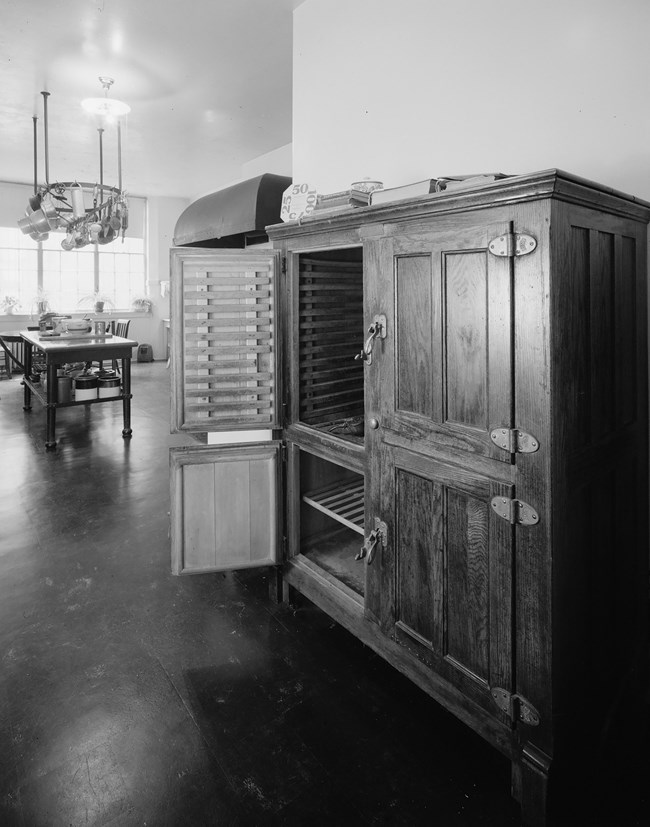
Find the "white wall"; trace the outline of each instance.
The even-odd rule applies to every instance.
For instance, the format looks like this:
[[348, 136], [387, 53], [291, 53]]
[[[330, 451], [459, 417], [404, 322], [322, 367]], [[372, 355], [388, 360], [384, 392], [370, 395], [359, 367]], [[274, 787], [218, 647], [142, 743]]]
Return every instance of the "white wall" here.
[[148, 199], [147, 234], [149, 294], [154, 302], [151, 317], [134, 317], [131, 323], [130, 335], [140, 343], [148, 343], [152, 345], [155, 359], [166, 358], [166, 354], [162, 318], [169, 318], [169, 296], [162, 298], [160, 283], [169, 280], [169, 251], [173, 244], [173, 234], [177, 219], [189, 203], [188, 199], [161, 197]]
[[646, 92], [650, 75], [650, 0], [306, 0], [294, 13], [294, 75], [293, 126], [294, 180], [313, 184], [322, 192], [336, 191], [363, 177], [379, 178], [387, 187], [440, 175], [488, 172], [522, 173], [557, 167], [650, 200], [650, 107]]
[[192, 203], [200, 198], [265, 173], [292, 176], [292, 144], [287, 144], [270, 152], [254, 158], [242, 165], [239, 177], [232, 179], [217, 181], [206, 181], [206, 188], [199, 192], [192, 195], [188, 203]]
[[279, 175], [292, 176], [292, 144], [287, 144], [273, 151], [257, 157], [242, 166], [242, 180], [246, 180], [267, 173]]

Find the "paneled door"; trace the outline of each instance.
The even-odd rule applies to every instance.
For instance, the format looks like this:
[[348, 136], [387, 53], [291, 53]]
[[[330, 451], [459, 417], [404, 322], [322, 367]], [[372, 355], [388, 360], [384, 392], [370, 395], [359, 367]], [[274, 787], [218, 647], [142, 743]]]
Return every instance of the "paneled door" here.
[[283, 523], [280, 511], [281, 491], [280, 443], [275, 441], [225, 446], [187, 446], [170, 449], [171, 491], [171, 543], [172, 573], [177, 574], [203, 573], [274, 565], [280, 562], [279, 543]]
[[490, 432], [513, 429], [514, 379], [514, 257], [495, 254], [489, 247], [495, 239], [507, 238], [513, 227], [512, 217], [502, 208], [441, 216], [423, 229], [417, 226], [368, 241], [366, 257], [367, 328], [379, 317], [385, 329], [374, 338], [371, 364], [366, 364], [367, 417], [372, 424], [366, 440], [369, 462], [366, 524], [384, 528], [367, 570], [365, 613], [390, 636], [431, 668], [431, 680], [454, 689], [502, 722], [509, 723], [493, 698], [493, 691], [513, 692], [513, 589], [515, 536], [513, 526], [494, 512], [493, 501], [514, 499], [516, 486], [510, 472], [511, 454], [495, 444]]
[[398, 434], [415, 445], [431, 442], [509, 462], [509, 455], [494, 444], [489, 435], [494, 428], [512, 428], [513, 382], [513, 259], [490, 252], [489, 242], [508, 233], [512, 223], [502, 218], [503, 212], [486, 210], [464, 215], [443, 216], [425, 232], [404, 232], [373, 241], [367, 259], [368, 325], [376, 316], [385, 317], [385, 334], [375, 339], [372, 365], [367, 367], [370, 409], [379, 420], [384, 440]]
[[366, 612], [392, 638], [401, 644], [436, 674], [495, 717], [503, 719], [491, 693], [495, 689], [513, 691], [512, 633], [513, 613], [514, 527], [494, 513], [492, 498], [512, 498], [515, 486], [400, 448], [384, 445], [381, 449], [382, 457], [379, 484], [373, 480], [373, 494], [380, 490], [380, 500], [372, 504], [386, 524], [385, 544], [367, 567]]

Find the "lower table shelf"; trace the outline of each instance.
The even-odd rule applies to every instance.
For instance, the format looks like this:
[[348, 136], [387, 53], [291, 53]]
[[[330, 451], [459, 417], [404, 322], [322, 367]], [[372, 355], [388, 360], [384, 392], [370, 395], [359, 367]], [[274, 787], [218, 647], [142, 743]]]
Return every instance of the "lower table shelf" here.
[[[83, 400], [74, 400], [67, 402], [58, 402], [54, 403], [56, 408], [72, 407], [77, 406], [107, 402], [117, 401], [125, 398], [125, 394], [121, 393], [108, 397], [100, 397]], [[48, 403], [45, 389], [39, 384], [35, 383], [30, 380], [23, 378], [24, 383], [28, 386], [33, 394], [46, 407]], [[133, 398], [130, 393], [127, 398]]]

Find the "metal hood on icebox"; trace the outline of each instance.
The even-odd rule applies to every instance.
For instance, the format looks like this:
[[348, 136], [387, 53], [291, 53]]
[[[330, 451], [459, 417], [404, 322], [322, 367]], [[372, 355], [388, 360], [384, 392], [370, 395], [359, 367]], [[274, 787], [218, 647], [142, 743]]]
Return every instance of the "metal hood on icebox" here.
[[204, 247], [227, 246], [246, 246], [246, 240], [258, 241], [265, 240], [264, 227], [280, 222], [282, 194], [291, 183], [290, 177], [267, 173], [223, 189], [198, 199], [187, 207], [176, 223], [173, 242], [177, 246], [194, 245]]

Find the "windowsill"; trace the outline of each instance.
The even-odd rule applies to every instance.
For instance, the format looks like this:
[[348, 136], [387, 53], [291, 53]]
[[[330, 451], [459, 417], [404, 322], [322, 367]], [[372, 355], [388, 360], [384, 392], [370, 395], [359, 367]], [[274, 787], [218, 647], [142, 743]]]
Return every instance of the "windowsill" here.
[[[141, 311], [121, 309], [114, 309], [114, 310], [97, 314], [91, 311], [82, 311], [78, 310], [57, 312], [56, 315], [78, 317], [82, 318], [88, 315], [95, 315], [103, 317], [126, 316], [132, 317], [151, 316], [153, 315], [152, 311]], [[38, 320], [38, 316], [34, 314], [24, 313], [0, 313], [0, 318], [4, 320], [19, 319], [23, 319]]]
[[82, 317], [89, 315], [100, 318], [114, 318], [118, 317], [123, 318], [143, 318], [150, 317], [153, 315], [152, 311], [146, 311], [124, 310], [114, 309], [114, 310], [97, 314], [90, 311], [81, 312], [79, 311], [75, 311], [69, 315]]
[[[60, 315], [69, 316], [74, 319], [87, 317], [104, 319], [108, 321], [112, 321], [118, 318], [136, 319], [140, 318], [147, 319], [153, 318], [153, 311], [118, 310], [114, 310], [98, 314], [92, 313], [88, 311], [74, 311], [67, 313], [62, 311]], [[27, 314], [12, 314], [0, 313], [0, 326], [6, 330], [10, 328], [23, 329], [29, 326], [38, 325], [38, 316]]]

